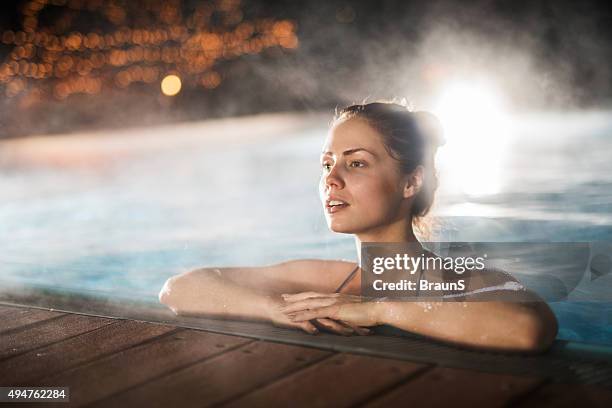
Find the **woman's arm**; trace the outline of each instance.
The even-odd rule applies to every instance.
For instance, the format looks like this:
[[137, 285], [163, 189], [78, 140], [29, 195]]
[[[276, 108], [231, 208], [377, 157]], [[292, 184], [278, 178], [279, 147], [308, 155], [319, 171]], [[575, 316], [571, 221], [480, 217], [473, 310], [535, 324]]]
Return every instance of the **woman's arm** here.
[[[527, 289], [509, 273], [499, 268], [489, 267], [483, 270], [474, 270], [467, 273], [459, 273], [433, 269], [427, 271], [428, 281], [451, 282], [458, 280], [466, 281], [466, 288], [464, 292], [446, 294], [443, 301], [403, 302], [384, 302], [378, 305], [379, 309], [377, 315], [382, 323], [442, 340], [466, 346], [503, 350], [532, 351], [541, 351], [550, 346], [556, 337], [558, 326], [555, 316], [547, 304], [535, 293]], [[433, 257], [438, 257], [433, 253], [429, 254]]]
[[[532, 291], [528, 290], [515, 278], [505, 271], [493, 268], [483, 271], [471, 273], [462, 301], [426, 302], [386, 302], [378, 305], [382, 323], [391, 325], [409, 331], [415, 331], [424, 335], [466, 346], [504, 350], [531, 351], [537, 352], [548, 348], [556, 337], [558, 326], [555, 316], [545, 301]], [[508, 284], [512, 287], [523, 288], [519, 290], [498, 290]]]
[[[381, 301], [367, 301], [357, 296], [307, 292], [290, 295], [284, 299], [291, 304], [281, 309], [295, 322], [316, 318], [327, 318], [362, 326], [373, 326], [385, 324], [404, 330], [462, 346], [503, 351], [539, 352], [549, 347], [556, 337], [558, 326], [555, 316], [547, 304], [533, 292], [527, 290], [490, 292], [479, 301], [474, 297], [469, 301], [403, 301], [388, 299]], [[487, 281], [500, 282], [506, 281], [518, 282], [509, 275], [493, 272], [487, 272]], [[467, 291], [480, 288], [480, 283], [472, 283]], [[483, 282], [483, 276], [475, 276], [473, 282]], [[504, 300], [494, 301], [496, 295]]]
[[539, 352], [549, 347], [555, 339], [558, 328], [556, 318], [546, 303], [542, 301], [526, 302], [512, 302], [477, 301], [473, 302], [375, 302], [371, 305], [376, 309], [379, 324], [387, 324], [408, 331], [464, 346], [497, 350]]
[[166, 305], [177, 315], [204, 315], [220, 318], [247, 317], [253, 320], [268, 320], [269, 308], [273, 305], [275, 297], [270, 293], [263, 290], [257, 290], [240, 285], [231, 280], [224, 277], [220, 269], [211, 268], [209, 269], [199, 269], [175, 276], [167, 280], [160, 292], [159, 297], [160, 302]]
[[[159, 294], [159, 300], [178, 315], [187, 315], [246, 320], [268, 321], [280, 326], [300, 328], [312, 334], [318, 329], [310, 322], [292, 322], [278, 309], [285, 304], [280, 293], [315, 289], [329, 292], [333, 291], [355, 264], [341, 261], [297, 260], [263, 267], [223, 268], [204, 268], [177, 275], [167, 280]], [[323, 319], [323, 323], [327, 323], [326, 328], [347, 334], [347, 327]]]

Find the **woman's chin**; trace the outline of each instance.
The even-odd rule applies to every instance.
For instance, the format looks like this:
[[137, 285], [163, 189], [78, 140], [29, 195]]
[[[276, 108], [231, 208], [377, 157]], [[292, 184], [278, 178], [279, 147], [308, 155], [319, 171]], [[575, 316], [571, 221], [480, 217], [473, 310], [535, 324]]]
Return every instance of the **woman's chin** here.
[[352, 227], [345, 225], [341, 225], [343, 224], [335, 222], [331, 221], [333, 222], [328, 222], [328, 228], [333, 232], [340, 233], [344, 233], [348, 234], [353, 233], [353, 228], [350, 228]]

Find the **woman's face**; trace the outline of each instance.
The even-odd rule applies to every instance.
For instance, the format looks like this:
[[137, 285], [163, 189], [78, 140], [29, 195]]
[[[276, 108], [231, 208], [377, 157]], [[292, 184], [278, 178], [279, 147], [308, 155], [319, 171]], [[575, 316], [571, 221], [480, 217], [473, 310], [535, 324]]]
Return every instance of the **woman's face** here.
[[338, 123], [331, 128], [326, 139], [321, 156], [322, 173], [319, 189], [328, 227], [336, 232], [357, 234], [375, 230], [405, 217], [406, 213], [404, 194], [405, 178], [401, 176], [398, 162], [389, 155], [382, 141], [380, 134], [364, 120], [359, 118], [351, 118]]

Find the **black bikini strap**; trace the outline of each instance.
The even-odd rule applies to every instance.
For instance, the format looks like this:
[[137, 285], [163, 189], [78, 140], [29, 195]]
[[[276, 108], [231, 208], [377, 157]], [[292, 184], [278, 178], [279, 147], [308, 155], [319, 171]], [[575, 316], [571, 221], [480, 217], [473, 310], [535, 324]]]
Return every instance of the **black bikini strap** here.
[[357, 272], [360, 268], [358, 264], [357, 267], [353, 269], [347, 277], [340, 285], [335, 291], [335, 293], [339, 293], [353, 278]]

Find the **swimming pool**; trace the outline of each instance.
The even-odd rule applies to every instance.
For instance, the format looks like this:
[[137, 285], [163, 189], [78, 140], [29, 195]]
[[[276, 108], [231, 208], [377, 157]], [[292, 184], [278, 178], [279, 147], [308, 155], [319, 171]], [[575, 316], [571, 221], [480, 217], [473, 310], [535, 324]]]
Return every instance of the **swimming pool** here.
[[[0, 278], [2, 282], [103, 293], [156, 303], [159, 289], [169, 276], [201, 266], [260, 265], [295, 258], [356, 259], [352, 237], [328, 232], [318, 198], [319, 154], [329, 115], [277, 114], [141, 129], [20, 139], [0, 143]], [[453, 162], [439, 163], [441, 185], [436, 212], [440, 222], [437, 239], [459, 241], [522, 241], [539, 242], [612, 241], [612, 112], [579, 112], [568, 114], [533, 114], [514, 117], [517, 126], [499, 163], [503, 179], [497, 194], [469, 195], [445, 183], [445, 175], [453, 173]], [[552, 302], [561, 325], [559, 338], [612, 345], [612, 305], [601, 302]], [[609, 273], [581, 291], [612, 290], [612, 277]]]

